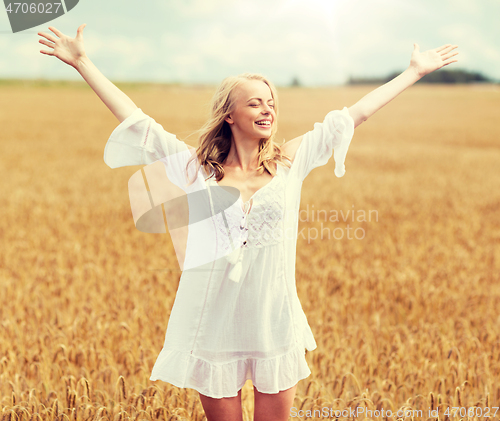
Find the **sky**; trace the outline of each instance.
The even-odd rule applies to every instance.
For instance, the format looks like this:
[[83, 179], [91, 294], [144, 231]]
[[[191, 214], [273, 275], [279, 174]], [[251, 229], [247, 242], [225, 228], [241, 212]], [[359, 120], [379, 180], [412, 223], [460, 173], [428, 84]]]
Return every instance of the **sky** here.
[[113, 81], [131, 81], [216, 84], [227, 76], [256, 71], [268, 77], [278, 86], [288, 85], [296, 77], [304, 86], [341, 85], [350, 77], [376, 77], [403, 70], [408, 66], [414, 43], [418, 43], [422, 52], [448, 43], [458, 45], [459, 61], [444, 68], [478, 71], [495, 80], [500, 80], [500, 26], [496, 23], [500, 14], [500, 0], [413, 0], [408, 2], [400, 0], [266, 0], [80, 0], [77, 6], [67, 14], [35, 28], [12, 34], [5, 10], [0, 11], [0, 78], [83, 80], [78, 72], [55, 57], [41, 54], [39, 50], [49, 48], [39, 43], [38, 31], [52, 34], [47, 26], [53, 26], [65, 34], [74, 37], [79, 24], [86, 23], [83, 35], [87, 55], [106, 77]]

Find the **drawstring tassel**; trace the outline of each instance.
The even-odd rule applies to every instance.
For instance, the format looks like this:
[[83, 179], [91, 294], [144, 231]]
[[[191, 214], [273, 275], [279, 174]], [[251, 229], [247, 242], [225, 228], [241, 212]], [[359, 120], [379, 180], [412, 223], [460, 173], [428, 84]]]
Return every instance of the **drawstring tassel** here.
[[229, 273], [229, 279], [235, 282], [239, 282], [241, 276], [242, 270], [242, 251], [241, 247], [235, 249], [225, 257], [232, 266], [232, 267]]
[[239, 261], [231, 268], [229, 275], [229, 279], [235, 282], [239, 282], [240, 278], [241, 278], [242, 268], [242, 263], [243, 262]]
[[247, 203], [253, 204], [252, 198], [249, 202], [245, 203], [245, 207], [243, 219], [240, 225], [240, 241], [242, 244], [226, 256], [226, 258], [233, 267], [231, 268], [228, 276], [230, 280], [235, 282], [239, 282], [241, 277], [242, 271], [242, 260], [243, 254], [242, 249], [242, 245], [246, 245], [247, 241], [246, 239], [247, 235], [248, 228], [246, 226], [246, 222], [248, 213], [251, 207], [247, 210], [246, 208]]
[[233, 265], [237, 263], [239, 259], [241, 250], [241, 247], [236, 247], [232, 252], [225, 256], [229, 263], [230, 263]]

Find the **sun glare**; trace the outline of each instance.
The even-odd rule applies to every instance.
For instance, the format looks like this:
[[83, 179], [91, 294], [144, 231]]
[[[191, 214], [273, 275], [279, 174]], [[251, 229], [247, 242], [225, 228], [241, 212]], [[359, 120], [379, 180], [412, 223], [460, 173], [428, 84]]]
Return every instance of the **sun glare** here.
[[334, 11], [339, 5], [341, 0], [284, 0], [282, 4], [282, 11], [295, 13], [302, 14], [305, 12], [316, 14], [322, 18], [331, 25], [333, 20], [334, 15]]
[[304, 9], [313, 10], [331, 15], [336, 6], [339, 1], [333, 0], [286, 0], [285, 5], [290, 5], [290, 8], [297, 9]]

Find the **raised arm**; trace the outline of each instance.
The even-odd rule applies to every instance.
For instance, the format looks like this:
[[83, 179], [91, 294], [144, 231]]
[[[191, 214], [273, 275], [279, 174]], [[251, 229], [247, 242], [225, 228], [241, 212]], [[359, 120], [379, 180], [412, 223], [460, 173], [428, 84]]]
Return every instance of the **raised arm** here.
[[449, 64], [459, 60], [451, 58], [459, 53], [457, 52], [451, 52], [458, 46], [447, 44], [432, 50], [420, 52], [418, 44], [414, 44], [414, 49], [410, 60], [410, 64], [407, 69], [395, 78], [366, 95], [352, 106], [348, 108], [349, 113], [353, 119], [356, 127], [366, 120], [377, 111], [388, 103], [407, 88], [412, 85], [425, 75], [431, 72]]
[[53, 50], [40, 50], [41, 53], [57, 57], [57, 58], [75, 68], [99, 97], [117, 118], [121, 122], [131, 115], [134, 110], [138, 108], [134, 102], [123, 92], [104, 76], [90, 60], [85, 53], [83, 41], [83, 30], [86, 24], [83, 24], [78, 28], [76, 37], [72, 38], [63, 34], [62, 32], [53, 27], [48, 27], [56, 36], [40, 32], [37, 34], [47, 39], [40, 39], [39, 42], [51, 48]]

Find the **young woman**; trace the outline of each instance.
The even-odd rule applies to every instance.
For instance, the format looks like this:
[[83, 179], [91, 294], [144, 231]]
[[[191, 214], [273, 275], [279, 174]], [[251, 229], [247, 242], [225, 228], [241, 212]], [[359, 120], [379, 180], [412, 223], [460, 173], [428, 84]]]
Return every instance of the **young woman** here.
[[[163, 159], [168, 178], [188, 194], [206, 190], [208, 199], [197, 203], [211, 208], [211, 217], [190, 226], [186, 260], [192, 259], [183, 272], [167, 329], [164, 346], [153, 368], [151, 380], [159, 379], [180, 387], [188, 387], [197, 390], [209, 421], [242, 421], [241, 389], [248, 378], [253, 381], [255, 401], [254, 421], [276, 421], [289, 419], [298, 381], [311, 374], [305, 359], [305, 349], [311, 351], [317, 346], [297, 296], [295, 281], [295, 260], [299, 203], [302, 182], [312, 169], [327, 163], [334, 152], [335, 174], [339, 178], [345, 173], [344, 160], [355, 128], [424, 75], [456, 61], [455, 45], [448, 44], [421, 53], [415, 43], [409, 66], [402, 74], [368, 94], [351, 107], [332, 111], [309, 132], [281, 145], [276, 144], [274, 138], [277, 129], [278, 99], [274, 86], [262, 75], [246, 74], [225, 79], [213, 97], [211, 118], [202, 129], [196, 149], [179, 140], [148, 116], [98, 70], [85, 54], [83, 42], [84, 24], [79, 27], [75, 38], [68, 37], [55, 28], [48, 27], [55, 35], [40, 32], [40, 42], [50, 48], [39, 52], [57, 57], [77, 70], [120, 122], [109, 138], [104, 155], [105, 162], [113, 168], [126, 165], [150, 164]], [[224, 198], [220, 196], [222, 186], [233, 186], [241, 192], [238, 201], [222, 206]], [[214, 250], [214, 254], [202, 256], [202, 250]], [[194, 170], [189, 171], [189, 165], [194, 163]]]

